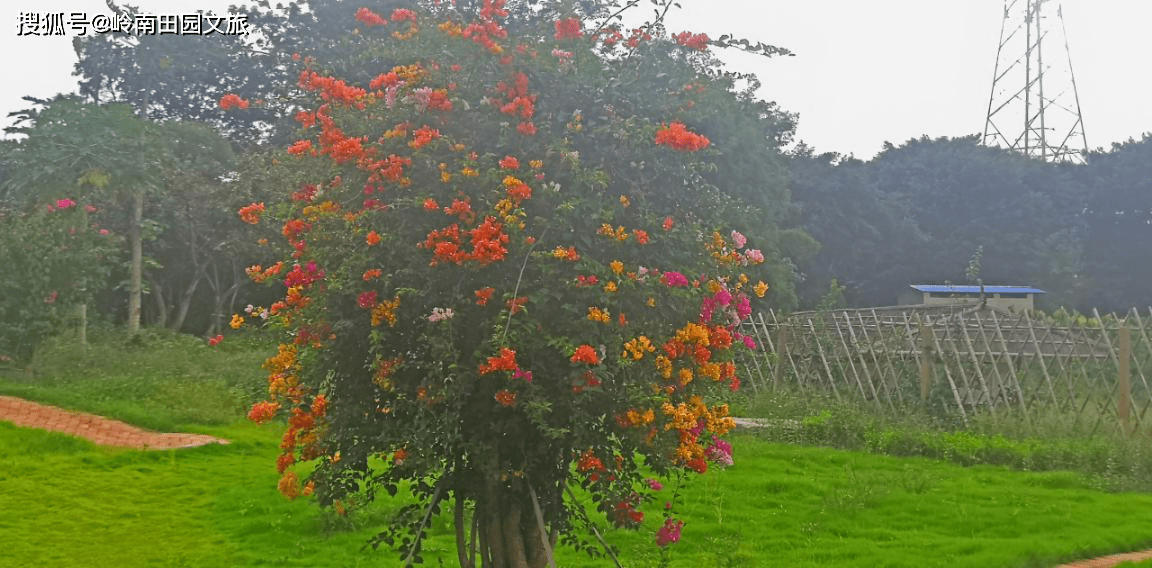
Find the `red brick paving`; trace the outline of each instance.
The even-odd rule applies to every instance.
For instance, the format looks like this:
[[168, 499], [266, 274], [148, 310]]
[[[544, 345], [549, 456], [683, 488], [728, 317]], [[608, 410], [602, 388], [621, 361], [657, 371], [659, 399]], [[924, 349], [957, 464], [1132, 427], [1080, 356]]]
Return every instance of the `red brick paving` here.
[[1062, 565], [1056, 568], [1110, 568], [1122, 562], [1138, 562], [1152, 558], [1152, 550], [1113, 555], [1080, 561]]
[[158, 450], [195, 447], [211, 443], [228, 444], [229, 441], [207, 435], [178, 433], [162, 433], [146, 430], [118, 421], [90, 414], [70, 411], [9, 396], [0, 396], [0, 419], [21, 427], [45, 429], [88, 439], [98, 445], [133, 448], [145, 450]]

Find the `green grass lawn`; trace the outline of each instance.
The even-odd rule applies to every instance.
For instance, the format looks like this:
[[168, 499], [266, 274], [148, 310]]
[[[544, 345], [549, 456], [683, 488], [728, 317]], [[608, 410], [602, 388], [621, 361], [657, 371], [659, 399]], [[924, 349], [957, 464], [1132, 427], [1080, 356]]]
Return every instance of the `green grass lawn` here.
[[[1152, 541], [1152, 495], [1107, 493], [1091, 488], [1077, 473], [1028, 473], [987, 466], [963, 467], [921, 458], [897, 458], [837, 450], [780, 445], [744, 435], [735, 438], [737, 465], [693, 479], [685, 492], [683, 541], [670, 548], [673, 567], [727, 566], [1047, 566], [1075, 558], [1148, 546]], [[235, 440], [232, 445], [159, 452], [102, 449], [70, 437], [0, 424], [0, 531], [6, 543], [0, 566], [310, 566], [399, 566], [395, 551], [364, 549], [364, 544], [384, 522], [393, 502], [383, 502], [343, 518], [305, 501], [287, 501], [275, 491], [278, 427], [240, 424], [197, 430]], [[660, 555], [651, 538], [659, 520], [654, 514], [639, 532], [614, 531], [607, 534], [629, 567], [657, 566]], [[450, 566], [455, 550], [445, 519], [440, 520], [424, 554], [432, 566], [440, 554]], [[563, 550], [557, 559], [560, 566], [606, 567], [610, 562]]]
[[[342, 517], [307, 500], [287, 501], [276, 490], [275, 464], [282, 425], [251, 425], [241, 420], [242, 410], [263, 382], [257, 365], [270, 349], [237, 341], [213, 351], [194, 339], [160, 334], [137, 343], [112, 343], [80, 353], [60, 344], [41, 353], [36, 377], [0, 381], [0, 391], [90, 412], [98, 412], [161, 430], [179, 429], [231, 439], [232, 445], [157, 452], [101, 448], [67, 436], [0, 424], [0, 568], [31, 566], [104, 567], [399, 566], [399, 552], [364, 547], [401, 500], [381, 501]], [[961, 466], [942, 460], [777, 443], [766, 433], [734, 435], [736, 466], [690, 478], [676, 515], [685, 521], [682, 541], [667, 550], [672, 567], [938, 566], [973, 567], [1047, 566], [1095, 555], [1152, 547], [1152, 494], [1104, 491], [1099, 479], [1065, 471], [1029, 472], [985, 465]], [[663, 558], [652, 537], [661, 520], [661, 503], [673, 490], [668, 486], [648, 505], [649, 519], [640, 531], [605, 531], [627, 568], [658, 566]], [[933, 437], [966, 463], [1016, 446], [972, 436]], [[455, 546], [446, 517], [437, 520], [423, 553], [430, 566], [454, 565]], [[557, 566], [597, 568], [611, 565], [611, 561], [564, 549], [558, 552]], [[810, 424], [824, 441], [830, 424], [822, 418]], [[848, 421], [849, 413], [837, 413], [832, 418]]]

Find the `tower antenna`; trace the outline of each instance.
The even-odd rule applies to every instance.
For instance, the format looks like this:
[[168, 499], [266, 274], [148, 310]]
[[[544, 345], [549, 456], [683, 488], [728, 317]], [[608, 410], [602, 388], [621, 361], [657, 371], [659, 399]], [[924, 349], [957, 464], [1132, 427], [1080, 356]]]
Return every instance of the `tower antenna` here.
[[[1001, 32], [982, 142], [985, 146], [1004, 147], [1045, 161], [1083, 163], [1088, 149], [1061, 6], [1057, 6], [1056, 15], [1059, 26], [1047, 26], [1048, 15], [1041, 8], [1052, 0], [1005, 0]], [[1051, 64], [1052, 58], [1044, 59], [1044, 47], [1057, 40], [1062, 36], [1066, 63]]]

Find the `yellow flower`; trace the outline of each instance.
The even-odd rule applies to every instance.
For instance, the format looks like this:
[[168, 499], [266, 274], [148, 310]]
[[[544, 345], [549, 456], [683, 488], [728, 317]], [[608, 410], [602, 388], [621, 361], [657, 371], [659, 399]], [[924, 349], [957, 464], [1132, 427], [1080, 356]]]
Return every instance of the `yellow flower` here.
[[762, 281], [758, 281], [758, 282], [754, 288], [754, 291], [757, 297], [763, 298], [769, 288], [767, 284]]
[[611, 293], [615, 293], [617, 290], [617, 285], [615, 281], [609, 281], [604, 288], [606, 292]]
[[623, 270], [624, 270], [624, 266], [622, 262], [618, 260], [615, 260], [610, 263], [610, 267], [613, 272], [618, 275], [622, 274]]
[[630, 201], [628, 197], [623, 195], [619, 196], [619, 200], [622, 206], [626, 208], [630, 206]]
[[238, 314], [234, 314], [231, 319], [230, 326], [234, 329], [238, 329], [243, 326], [244, 322], [244, 318]]

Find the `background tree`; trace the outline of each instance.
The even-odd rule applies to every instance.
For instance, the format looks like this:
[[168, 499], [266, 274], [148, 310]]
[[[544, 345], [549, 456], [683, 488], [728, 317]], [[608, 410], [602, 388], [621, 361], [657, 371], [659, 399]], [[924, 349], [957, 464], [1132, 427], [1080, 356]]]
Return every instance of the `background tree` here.
[[186, 182], [195, 178], [188, 173], [202, 166], [218, 177], [229, 150], [215, 133], [205, 128], [176, 122], [157, 124], [138, 118], [127, 105], [104, 105], [86, 104], [73, 97], [60, 97], [51, 101], [35, 101], [42, 107], [28, 111], [13, 132], [24, 135], [8, 155], [12, 173], [5, 183], [5, 199], [12, 203], [34, 204], [55, 195], [72, 194], [108, 213], [107, 224], [126, 236], [129, 252], [126, 320], [130, 333], [136, 333], [140, 327], [145, 266], [145, 241], [154, 240], [162, 229], [155, 219], [144, 216], [149, 195], [163, 200], [166, 180]]

